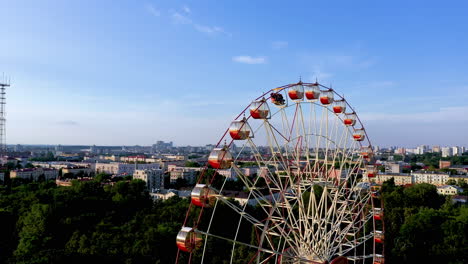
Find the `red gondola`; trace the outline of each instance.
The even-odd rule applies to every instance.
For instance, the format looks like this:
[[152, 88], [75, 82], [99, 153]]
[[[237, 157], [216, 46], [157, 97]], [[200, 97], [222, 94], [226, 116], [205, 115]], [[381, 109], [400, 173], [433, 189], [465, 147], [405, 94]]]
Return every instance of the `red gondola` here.
[[382, 264], [386, 263], [384, 261], [384, 256], [382, 255], [376, 254], [374, 257], [374, 259], [373, 264]]
[[361, 155], [363, 159], [369, 159], [373, 157], [371, 157], [372, 155], [372, 149], [369, 147], [362, 147], [361, 150]]
[[250, 113], [253, 119], [265, 119], [269, 118], [269, 112], [270, 114], [269, 108], [267, 104], [265, 99], [260, 99], [262, 100], [255, 101], [251, 103], [250, 108]]
[[304, 95], [304, 88], [302, 84], [303, 83], [298, 83], [298, 84], [291, 87], [288, 92], [289, 97], [293, 100], [302, 100], [302, 99]]
[[332, 90], [328, 90], [326, 91], [321, 91], [320, 97], [320, 101], [323, 105], [327, 105], [332, 104], [334, 100], [333, 97], [334, 95]]
[[198, 248], [202, 245], [202, 238], [201, 234], [196, 233], [193, 228], [189, 227], [183, 227], [179, 232], [177, 235], [176, 242], [177, 247], [181, 250], [187, 252], [192, 252]]
[[380, 243], [383, 244], [384, 242], [384, 235], [383, 231], [376, 231], [376, 233], [374, 235], [374, 240], [376, 243]]
[[333, 108], [334, 113], [339, 114], [344, 113], [346, 109], [346, 103], [343, 98], [342, 100], [339, 100], [335, 101]]
[[343, 123], [347, 126], [354, 126], [356, 122], [357, 117], [355, 113], [348, 113], [350, 114], [345, 114], [345, 116], [343, 120]]
[[203, 184], [197, 184], [194, 188], [191, 193], [191, 200], [192, 204], [193, 204], [200, 207], [209, 207], [213, 205], [215, 201], [214, 191], [210, 189], [207, 185]]
[[213, 168], [218, 169], [226, 169], [231, 167], [231, 164], [233, 160], [233, 158], [229, 151], [228, 151], [226, 146], [222, 148], [217, 148], [213, 149], [209, 156], [208, 161], [208, 162]]
[[253, 133], [251, 128], [247, 122], [245, 118], [239, 121], [233, 121], [230, 126], [229, 131], [231, 137], [235, 140], [244, 140], [250, 137], [253, 138]]
[[309, 100], [314, 101], [319, 99], [320, 95], [320, 89], [317, 82], [316, 84], [310, 85], [312, 86], [307, 86], [305, 90], [305, 95], [307, 100]]
[[365, 138], [365, 133], [363, 129], [355, 129], [354, 133], [353, 134], [353, 139], [357, 141], [363, 141]]
[[373, 216], [375, 220], [382, 220], [384, 215], [383, 214], [383, 210], [380, 208], [374, 208], [373, 210], [374, 216]]
[[376, 177], [376, 173], [377, 173], [375, 166], [371, 165], [372, 166], [367, 166], [366, 171], [366, 175], [368, 178], [372, 178]]

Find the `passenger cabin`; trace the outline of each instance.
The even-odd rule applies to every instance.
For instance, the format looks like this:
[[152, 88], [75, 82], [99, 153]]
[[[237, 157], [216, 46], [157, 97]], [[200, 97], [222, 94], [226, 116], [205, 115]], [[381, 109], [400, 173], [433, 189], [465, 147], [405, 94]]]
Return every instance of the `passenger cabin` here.
[[372, 149], [369, 147], [362, 147], [361, 150], [361, 155], [363, 159], [368, 159], [372, 158]]
[[250, 108], [250, 115], [255, 119], [265, 119], [269, 118], [269, 112], [270, 114], [269, 108], [267, 104], [265, 99], [260, 99], [262, 100], [255, 101], [251, 103]]
[[374, 235], [374, 241], [377, 243], [383, 244], [384, 242], [384, 235], [383, 231], [376, 231]]
[[377, 170], [376, 170], [375, 166], [371, 165], [373, 166], [367, 166], [366, 171], [366, 175], [368, 178], [372, 178], [376, 177]]
[[385, 264], [384, 260], [384, 256], [382, 255], [376, 254], [374, 257], [374, 259], [373, 264]]
[[376, 220], [382, 220], [384, 215], [383, 214], [383, 209], [381, 208], [374, 208], [373, 211], [373, 218]]
[[380, 189], [381, 187], [377, 185], [373, 186], [371, 186], [371, 196], [374, 198], [380, 198]]
[[286, 102], [283, 96], [280, 92], [272, 92], [270, 95], [270, 99], [273, 104], [277, 106], [285, 106], [286, 104]]
[[306, 99], [312, 101], [318, 100], [320, 96], [320, 89], [317, 82], [315, 84], [306, 87], [305, 92]]
[[213, 206], [216, 200], [214, 191], [210, 189], [207, 185], [203, 184], [197, 184], [194, 188], [191, 193], [191, 200], [192, 204], [193, 204], [200, 207], [209, 207]]
[[348, 113], [350, 114], [345, 114], [345, 116], [343, 120], [343, 123], [347, 126], [354, 126], [356, 122], [356, 119], [357, 117], [355, 113]]
[[365, 138], [365, 131], [362, 129], [356, 129], [353, 134], [353, 139], [356, 141], [363, 141]]
[[329, 89], [331, 90], [321, 91], [320, 97], [320, 101], [323, 105], [327, 105], [332, 104], [334, 100], [333, 99], [334, 93], [333, 95], [333, 90]]
[[208, 160], [208, 162], [213, 168], [218, 169], [226, 169], [231, 167], [231, 163], [233, 162], [233, 158], [229, 151], [228, 151], [226, 146], [222, 148], [214, 148], [210, 154]]
[[250, 137], [253, 138], [253, 133], [251, 128], [245, 118], [241, 119], [243, 120], [237, 121], [237, 120], [232, 122], [229, 128], [229, 133], [232, 139], [237, 140], [244, 140]]
[[304, 95], [304, 88], [302, 84], [303, 83], [298, 83], [298, 84], [293, 86], [288, 90], [288, 94], [290, 98], [290, 99], [295, 100], [302, 100]]
[[186, 252], [192, 252], [197, 249], [202, 245], [202, 235], [198, 233], [195, 232], [193, 228], [189, 227], [183, 227], [179, 232], [177, 235], [176, 240], [176, 244], [179, 249]]
[[335, 114], [340, 114], [345, 112], [346, 108], [346, 100], [345, 102], [343, 98], [342, 100], [338, 100], [334, 102], [333, 110]]

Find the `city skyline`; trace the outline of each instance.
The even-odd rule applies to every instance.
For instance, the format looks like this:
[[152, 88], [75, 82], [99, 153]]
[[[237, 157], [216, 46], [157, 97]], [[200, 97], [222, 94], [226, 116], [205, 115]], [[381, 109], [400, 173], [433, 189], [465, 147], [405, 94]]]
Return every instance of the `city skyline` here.
[[[17, 1], [2, 4], [6, 10], [0, 31], [6, 37], [0, 45], [0, 69], [11, 77], [11, 86], [7, 91], [7, 144], [132, 145], [150, 145], [159, 139], [177, 142], [181, 145], [203, 145], [216, 143], [235, 116], [263, 91], [302, 79], [330, 84], [345, 95], [358, 112], [365, 125], [373, 144], [381, 146], [417, 146], [422, 144], [446, 146], [467, 146], [468, 77], [464, 74], [466, 67], [468, 37], [462, 34], [467, 19], [463, 11], [468, 4], [461, 2], [440, 6], [435, 2], [405, 3], [405, 10], [399, 5], [369, 2], [332, 4], [299, 2], [289, 6], [269, 2], [259, 10], [247, 1], [228, 3], [185, 1], [84, 1], [66, 4], [60, 1]], [[287, 20], [277, 18], [289, 14]]]

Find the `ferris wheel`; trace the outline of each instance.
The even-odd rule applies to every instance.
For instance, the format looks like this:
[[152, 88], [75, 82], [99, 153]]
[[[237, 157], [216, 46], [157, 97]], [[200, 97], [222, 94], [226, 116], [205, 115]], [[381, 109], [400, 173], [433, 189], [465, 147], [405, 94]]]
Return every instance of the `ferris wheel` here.
[[[300, 81], [269, 90], [251, 102], [232, 122], [208, 157], [208, 167], [202, 172], [198, 182], [191, 194], [191, 203], [183, 226], [176, 238], [178, 250], [176, 263], [313, 263], [317, 264], [362, 263], [384, 264], [384, 245], [383, 204], [380, 198], [380, 187], [372, 182], [378, 170], [374, 164], [373, 149], [366, 131], [357, 114], [348, 102], [331, 88], [318, 83], [304, 83]], [[228, 190], [229, 182], [233, 179], [242, 182], [242, 189], [235, 191]]]

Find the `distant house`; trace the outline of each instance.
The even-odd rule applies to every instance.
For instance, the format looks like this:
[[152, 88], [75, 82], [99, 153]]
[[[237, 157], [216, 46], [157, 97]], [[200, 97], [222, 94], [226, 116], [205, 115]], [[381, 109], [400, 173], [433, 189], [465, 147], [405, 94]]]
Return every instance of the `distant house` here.
[[189, 198], [191, 194], [191, 191], [189, 190], [183, 190], [167, 189], [163, 189], [155, 193], [150, 193], [150, 196], [155, 200], [161, 199], [162, 200], [166, 200], [174, 196], [178, 196], [182, 198]]
[[446, 195], [456, 195], [463, 192], [463, 189], [457, 186], [451, 185], [445, 185], [437, 187], [437, 191], [439, 194]]

